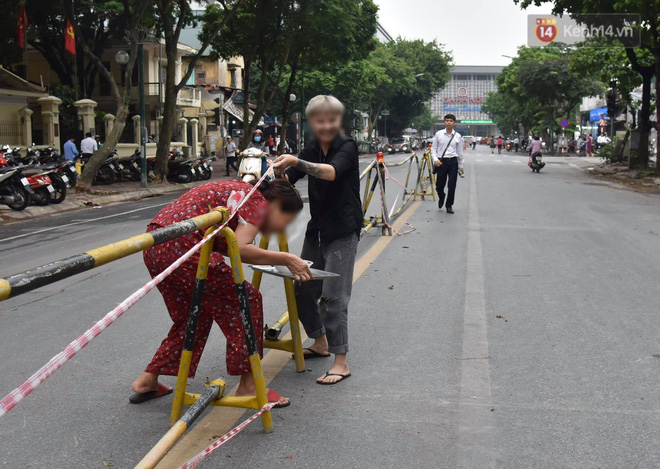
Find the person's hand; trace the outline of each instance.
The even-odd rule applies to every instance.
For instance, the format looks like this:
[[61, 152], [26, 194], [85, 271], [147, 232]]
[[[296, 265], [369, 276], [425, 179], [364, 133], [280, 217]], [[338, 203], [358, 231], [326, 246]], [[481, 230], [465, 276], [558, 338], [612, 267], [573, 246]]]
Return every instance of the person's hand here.
[[434, 166], [437, 167], [438, 167], [442, 166], [442, 162], [439, 160], [435, 160], [434, 162]]
[[274, 171], [278, 174], [282, 174], [288, 167], [295, 166], [298, 162], [298, 158], [292, 155], [285, 154], [278, 157], [274, 160], [273, 167]]
[[303, 260], [299, 257], [292, 254], [289, 258], [287, 262], [286, 266], [291, 272], [294, 276], [295, 280], [303, 282], [308, 281], [313, 279], [313, 275], [306, 261]]
[[462, 168], [459, 169], [459, 174], [464, 175], [464, 169]]

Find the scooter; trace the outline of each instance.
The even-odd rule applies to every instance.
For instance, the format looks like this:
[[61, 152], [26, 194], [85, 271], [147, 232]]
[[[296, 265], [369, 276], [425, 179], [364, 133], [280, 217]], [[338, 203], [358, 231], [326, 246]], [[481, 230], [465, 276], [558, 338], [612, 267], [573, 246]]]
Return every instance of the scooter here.
[[119, 180], [132, 181], [140, 181], [142, 177], [141, 166], [141, 153], [139, 149], [136, 149], [133, 155], [125, 158], [120, 158], [115, 162], [118, 169]]
[[20, 167], [5, 167], [0, 169], [0, 203], [4, 204], [13, 210], [18, 211], [22, 211], [30, 205], [31, 197], [34, 193], [30, 186], [28, 179], [23, 176]]
[[253, 181], [258, 181], [262, 176], [263, 161], [264, 163], [267, 159], [267, 154], [264, 152], [256, 148], [249, 148], [240, 153], [238, 176], [241, 181], [249, 183]]
[[531, 156], [531, 160], [529, 163], [529, 165], [533, 172], [540, 173], [540, 170], [544, 167], [546, 163], [542, 161], [542, 154], [541, 152], [537, 152], [532, 155]]

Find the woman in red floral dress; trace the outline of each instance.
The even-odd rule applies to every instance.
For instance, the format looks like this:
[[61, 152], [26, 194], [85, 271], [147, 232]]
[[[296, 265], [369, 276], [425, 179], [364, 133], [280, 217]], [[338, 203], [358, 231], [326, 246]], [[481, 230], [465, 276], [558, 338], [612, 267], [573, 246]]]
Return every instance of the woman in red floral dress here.
[[[227, 338], [226, 362], [228, 374], [241, 376], [236, 395], [255, 395], [255, 390], [231, 267], [225, 263], [223, 256], [227, 250], [226, 241], [220, 235], [215, 240], [195, 339], [189, 376], [193, 378], [214, 320]], [[228, 224], [236, 233], [242, 260], [248, 264], [286, 265], [298, 280], [305, 281], [312, 278], [308, 265], [297, 256], [287, 253], [264, 250], [254, 244], [254, 239], [259, 232], [267, 234], [283, 232], [304, 207], [299, 193], [284, 179], [270, 182], [264, 182], [239, 210]], [[171, 393], [172, 389], [158, 382], [159, 375], [177, 376], [196, 275], [199, 253], [196, 253], [158, 286], [174, 324], [147, 368], [133, 384], [132, 403], [139, 403]], [[215, 207], [236, 207], [254, 186], [240, 181], [219, 181], [204, 184], [189, 191], [159, 212], [147, 228], [151, 231], [207, 213]], [[202, 239], [203, 232], [196, 232], [145, 250], [144, 261], [152, 277], [159, 274]], [[248, 283], [250, 306], [255, 331], [262, 331], [263, 318], [262, 297], [257, 289]], [[289, 405], [289, 400], [270, 390], [269, 400], [281, 406]], [[263, 354], [263, 336], [257, 333], [259, 353]]]

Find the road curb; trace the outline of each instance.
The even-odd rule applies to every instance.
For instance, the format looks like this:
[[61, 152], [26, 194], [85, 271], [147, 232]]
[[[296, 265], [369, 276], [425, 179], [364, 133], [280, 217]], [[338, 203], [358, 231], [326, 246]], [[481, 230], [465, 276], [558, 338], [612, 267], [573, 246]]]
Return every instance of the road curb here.
[[15, 222], [29, 220], [45, 216], [67, 212], [95, 206], [100, 206], [138, 200], [192, 188], [209, 181], [198, 181], [193, 183], [175, 184], [169, 184], [152, 188], [135, 190], [121, 193], [101, 194], [75, 194], [71, 197], [77, 200], [68, 200], [56, 205], [51, 204], [44, 207], [30, 207], [21, 212], [5, 212], [0, 215], [0, 222]]

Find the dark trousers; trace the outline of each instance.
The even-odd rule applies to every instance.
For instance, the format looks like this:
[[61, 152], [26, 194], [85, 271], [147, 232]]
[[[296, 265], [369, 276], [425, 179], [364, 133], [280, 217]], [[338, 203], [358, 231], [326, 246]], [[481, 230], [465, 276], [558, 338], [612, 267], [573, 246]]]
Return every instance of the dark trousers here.
[[226, 159], [226, 173], [228, 177], [230, 174], [230, 167], [231, 167], [236, 171], [238, 172], [238, 169], [236, 165], [237, 157], [235, 156], [227, 156]]
[[353, 280], [353, 273], [359, 238], [355, 232], [347, 236], [328, 242], [320, 242], [315, 236], [307, 236], [304, 241], [301, 258], [315, 262], [312, 267], [341, 275], [323, 280], [314, 280], [296, 285], [296, 297], [300, 321], [303, 325], [308, 336], [314, 339], [326, 334], [330, 353], [345, 353], [349, 352], [348, 341], [348, 306], [351, 296]]
[[[442, 166], [438, 167], [436, 173], [437, 179], [436, 186], [437, 192], [440, 199], [439, 207], [443, 207], [442, 206], [446, 196], [446, 202], [445, 206], [449, 208], [453, 207], [458, 174], [458, 162], [457, 158], [451, 158], [453, 159], [444, 160]], [[445, 185], [447, 185], [447, 194], [445, 194]]]

